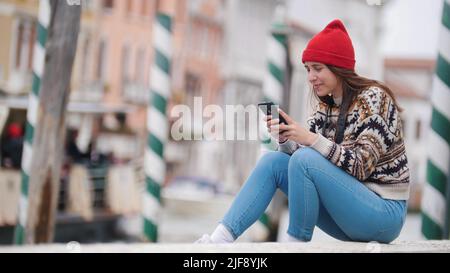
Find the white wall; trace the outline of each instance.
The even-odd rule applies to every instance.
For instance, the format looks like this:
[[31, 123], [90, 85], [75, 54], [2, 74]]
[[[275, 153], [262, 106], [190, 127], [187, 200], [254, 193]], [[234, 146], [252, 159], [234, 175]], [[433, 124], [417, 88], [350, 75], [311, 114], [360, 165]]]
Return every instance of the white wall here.
[[[431, 110], [431, 106], [429, 102], [425, 100], [399, 98], [399, 104], [404, 110], [401, 115], [404, 122], [405, 142], [406, 149], [408, 160], [408, 166], [410, 170], [411, 196], [410, 203], [416, 206], [420, 205], [420, 195], [423, 186], [426, 182], [427, 152], [427, 144], [428, 134], [430, 130]], [[416, 137], [417, 123], [420, 120], [420, 138]]]
[[386, 34], [382, 42], [383, 54], [388, 57], [436, 58], [437, 54], [437, 48], [439, 36], [439, 28], [441, 23], [443, 0], [390, 0], [383, 12], [383, 27], [386, 28]]

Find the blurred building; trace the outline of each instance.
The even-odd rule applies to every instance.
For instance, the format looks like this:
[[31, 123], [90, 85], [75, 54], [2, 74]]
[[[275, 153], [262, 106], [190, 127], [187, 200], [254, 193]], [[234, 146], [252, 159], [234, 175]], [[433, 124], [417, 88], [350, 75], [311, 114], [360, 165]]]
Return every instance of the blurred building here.
[[[203, 0], [185, 1], [177, 1], [178, 9], [177, 20], [174, 27], [174, 54], [172, 70], [172, 105], [183, 104], [190, 107], [192, 116], [192, 126], [185, 132], [193, 138], [204, 138], [202, 127], [206, 119], [201, 115], [194, 115], [194, 97], [203, 99], [200, 105], [203, 109], [197, 109], [202, 113], [205, 106], [212, 104], [222, 105], [223, 87], [224, 82], [221, 67], [223, 59], [224, 25], [224, 1], [220, 0], [207, 1]], [[217, 183], [223, 176], [222, 166], [221, 143], [212, 141], [182, 141], [178, 142], [170, 141], [166, 150], [166, 156], [172, 176], [189, 176], [193, 179], [204, 179], [209, 180], [213, 183]], [[176, 121], [173, 116], [171, 122]]]
[[[72, 173], [70, 168], [66, 165], [71, 154], [70, 149], [65, 156], [62, 165], [60, 194], [58, 208], [63, 214], [58, 214], [57, 222], [58, 230], [65, 230], [69, 225], [92, 219], [85, 219], [86, 211], [95, 211], [95, 220], [86, 225], [87, 230], [91, 228], [99, 230], [101, 225], [115, 220], [109, 216], [105, 196], [105, 181], [109, 171], [103, 164], [105, 160], [100, 155], [92, 140], [100, 130], [103, 116], [108, 113], [117, 114], [127, 112], [125, 107], [111, 107], [102, 103], [104, 91], [102, 84], [88, 73], [92, 71], [89, 60], [92, 56], [89, 48], [93, 48], [92, 37], [96, 37], [97, 31], [94, 19], [96, 3], [92, 1], [83, 1], [82, 19], [76, 61], [72, 79], [72, 96], [68, 105], [67, 126], [70, 131], [76, 130], [78, 134], [78, 144], [80, 152], [86, 155], [83, 159], [83, 172], [92, 183], [83, 188], [87, 191], [67, 191], [74, 186], [86, 185], [83, 177], [75, 175], [74, 179], [68, 179]], [[31, 90], [33, 67], [33, 59], [36, 41], [39, 1], [35, 0], [25, 1], [2, 1], [0, 3], [0, 23], [2, 30], [2, 38], [0, 44], [0, 134], [3, 141], [4, 135], [3, 128], [12, 123], [17, 123], [25, 125], [28, 102], [28, 96]], [[5, 209], [0, 210], [0, 242], [11, 242], [12, 231], [17, 217], [17, 207], [20, 190], [20, 169], [0, 169], [0, 180], [3, 194], [0, 206]], [[88, 206], [77, 213], [69, 208], [74, 202], [76, 194], [80, 197], [88, 197]], [[57, 231], [56, 240], [60, 240], [63, 233]], [[1, 220], [6, 214], [9, 220], [5, 222]], [[70, 143], [72, 134], [68, 136]]]
[[38, 2], [33, 0], [23, 1], [4, 0], [6, 1], [0, 1], [0, 30], [2, 34], [2, 38], [0, 42], [0, 101], [9, 97], [8, 103], [0, 102], [0, 136], [5, 127], [11, 123], [25, 124], [26, 114], [24, 110], [26, 107], [26, 101], [17, 99], [27, 94], [31, 90], [32, 78], [32, 71], [34, 48], [37, 31], [37, 22]]
[[[63, 166], [61, 189], [63, 193], [59, 206], [63, 211], [72, 205], [69, 201], [75, 197], [66, 195], [69, 188], [79, 188], [78, 199], [86, 200], [84, 207], [77, 206], [75, 212], [92, 219], [92, 211], [107, 206], [119, 213], [126, 205], [105, 204], [114, 200], [122, 200], [119, 195], [125, 194], [123, 183], [116, 183], [121, 179], [143, 181], [142, 165], [144, 148], [146, 144], [147, 105], [149, 100], [150, 68], [153, 63], [153, 26], [159, 0], [110, 1], [106, 0], [82, 0], [82, 17], [71, 83], [71, 91], [66, 119], [68, 131], [68, 143], [73, 146], [75, 140], [77, 155], [84, 155], [76, 160], [85, 165], [85, 169], [77, 167], [75, 173], [83, 173], [71, 180], [72, 171]], [[220, 69], [222, 58], [223, 30], [223, 1], [193, 1], [179, 0], [173, 22], [172, 99], [169, 103], [168, 112], [173, 104], [185, 104], [192, 106], [194, 96], [202, 97], [204, 106], [212, 103], [220, 104], [223, 82]], [[31, 80], [39, 1], [2, 1], [0, 3], [0, 26], [3, 34], [0, 43], [0, 128], [13, 121], [25, 124]], [[166, 149], [169, 170], [168, 180], [181, 175], [194, 176], [212, 180], [220, 178], [221, 172], [210, 172], [212, 160], [221, 159], [220, 154], [212, 154], [207, 142], [196, 141], [183, 143], [169, 142]], [[20, 183], [20, 175], [11, 175], [9, 171], [0, 174], [0, 180], [13, 179], [15, 184]], [[82, 186], [85, 178], [91, 181], [91, 189]], [[119, 167], [126, 170], [127, 174], [117, 175]], [[130, 165], [136, 173], [134, 177], [129, 175]], [[98, 216], [98, 211], [94, 211], [94, 218]], [[67, 152], [70, 157], [73, 149]], [[9, 187], [16, 190], [21, 187]]]
[[38, 2], [33, 0], [21, 1], [6, 0], [0, 2], [0, 25], [2, 36], [2, 41], [0, 45], [0, 88], [3, 92], [14, 95], [25, 94], [31, 88], [33, 52], [34, 44], [36, 39], [37, 27], [37, 20]]
[[[135, 150], [134, 157], [142, 159], [144, 148], [146, 144], [146, 112], [149, 99], [150, 68], [153, 63], [153, 53], [152, 28], [156, 13], [158, 1], [146, 0], [122, 1], [109, 1], [91, 0], [88, 11], [83, 19], [73, 83], [74, 89], [72, 95], [72, 100], [93, 102], [104, 106], [108, 109], [126, 109], [126, 128], [137, 137], [117, 142], [116, 147], [127, 147], [127, 150]], [[185, 104], [193, 108], [193, 97], [202, 97], [204, 106], [213, 103], [217, 103], [223, 83], [219, 68], [221, 59], [223, 34], [222, 25], [222, 1], [193, 1], [179, 0], [177, 4], [172, 28], [173, 36], [173, 49], [171, 86], [172, 96], [167, 112], [169, 116], [172, 104]], [[179, 175], [191, 175], [211, 177], [208, 169], [202, 169], [204, 159], [201, 152], [207, 143], [197, 141], [184, 143], [168, 142], [165, 152], [169, 169], [169, 178]], [[117, 124], [114, 112], [106, 112], [101, 118], [102, 126], [114, 132]], [[100, 136], [100, 143], [110, 142], [113, 137], [110, 133], [104, 137]], [[83, 123], [83, 118], [72, 119], [74, 124]], [[102, 148], [110, 145], [100, 144]], [[205, 159], [211, 163], [212, 158]]]
[[[245, 1], [229, 0], [225, 2], [225, 20], [224, 25], [225, 29], [223, 73], [225, 82], [223, 96], [224, 105], [241, 105], [245, 107], [249, 105], [257, 105], [263, 99], [262, 90], [263, 78], [266, 71], [267, 47], [273, 15], [277, 2], [268, 0], [249, 0]], [[223, 146], [224, 163], [222, 167], [224, 174], [223, 178], [228, 191], [235, 192], [245, 180], [253, 168], [259, 154], [260, 146], [259, 141], [224, 141]], [[249, 131], [249, 125], [244, 118], [239, 118], [236, 123], [235, 129], [237, 133]]]

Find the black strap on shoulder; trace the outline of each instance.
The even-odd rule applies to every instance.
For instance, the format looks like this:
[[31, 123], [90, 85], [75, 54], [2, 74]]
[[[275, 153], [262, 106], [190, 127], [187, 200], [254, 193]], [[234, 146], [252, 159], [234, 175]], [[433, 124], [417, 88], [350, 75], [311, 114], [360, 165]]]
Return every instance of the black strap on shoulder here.
[[337, 123], [335, 142], [338, 144], [342, 143], [344, 136], [346, 120], [347, 112], [352, 101], [352, 100], [349, 96], [348, 98], [344, 100], [340, 108], [339, 115]]
[[330, 119], [332, 111], [332, 108], [334, 104], [334, 101], [331, 96], [327, 95], [328, 96], [322, 97], [322, 101], [324, 101], [327, 105], [327, 111], [325, 121], [322, 128], [322, 135], [325, 136], [326, 136], [326, 131], [330, 125]]

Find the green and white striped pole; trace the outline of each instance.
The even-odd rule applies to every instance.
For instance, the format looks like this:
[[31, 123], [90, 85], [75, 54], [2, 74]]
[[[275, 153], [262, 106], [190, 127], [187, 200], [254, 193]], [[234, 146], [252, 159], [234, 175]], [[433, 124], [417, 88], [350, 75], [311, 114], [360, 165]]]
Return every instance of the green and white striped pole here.
[[[281, 105], [283, 97], [283, 92], [285, 88], [286, 75], [287, 71], [287, 61], [288, 53], [286, 27], [284, 23], [284, 5], [279, 5], [275, 12], [275, 18], [268, 41], [267, 58], [267, 67], [265, 73], [263, 85], [263, 101], [270, 101], [277, 105]], [[261, 140], [260, 157], [262, 157], [266, 152], [277, 150], [278, 144], [271, 138], [269, 133], [265, 124], [261, 122], [260, 127], [260, 136]], [[264, 233], [269, 234], [272, 228], [270, 215], [266, 211], [260, 218], [257, 224], [265, 231]]]
[[46, 44], [51, 15], [51, 9], [50, 0], [41, 0], [39, 3], [38, 24], [37, 39], [34, 49], [33, 70], [33, 76], [32, 91], [29, 97], [25, 135], [22, 159], [22, 171], [21, 192], [19, 204], [19, 220], [15, 230], [14, 241], [15, 244], [24, 244], [26, 241], [26, 236], [25, 232], [27, 223], [28, 205], [28, 196], [30, 172], [31, 161], [33, 153], [33, 144], [34, 134], [38, 113], [39, 97], [41, 85], [41, 80], [44, 72], [46, 49]]
[[448, 228], [444, 225], [448, 224], [450, 211], [447, 193], [449, 185], [450, 173], [450, 110], [449, 106], [450, 100], [450, 0], [446, 0], [444, 3], [438, 58], [437, 59], [436, 74], [433, 80], [433, 87], [431, 99], [432, 103], [432, 114], [431, 127], [428, 145], [427, 182], [424, 188], [421, 207], [422, 211], [422, 232], [426, 239], [449, 239]]
[[[288, 53], [287, 46], [287, 35], [282, 30], [286, 27], [281, 23], [277, 22], [273, 24], [271, 33], [268, 42], [268, 50], [267, 71], [266, 69], [263, 85], [263, 100], [273, 102], [278, 105], [282, 104], [283, 91], [285, 87], [285, 78], [287, 70], [287, 65], [286, 61]], [[261, 127], [261, 155], [265, 152], [274, 150], [277, 148], [277, 144], [271, 138], [264, 123]]]
[[144, 194], [142, 207], [144, 231], [144, 235], [146, 239], [152, 242], [156, 242], [158, 237], [158, 220], [161, 208], [161, 188], [164, 182], [166, 174], [166, 166], [164, 158], [164, 147], [168, 138], [168, 119], [166, 115], [166, 109], [168, 100], [170, 96], [170, 70], [172, 54], [172, 20], [169, 15], [162, 13], [158, 13], [155, 22], [153, 30], [154, 56], [154, 62], [151, 68], [150, 81], [150, 102], [147, 111], [147, 126], [148, 132], [147, 147], [145, 152], [144, 165], [146, 180], [146, 190]]

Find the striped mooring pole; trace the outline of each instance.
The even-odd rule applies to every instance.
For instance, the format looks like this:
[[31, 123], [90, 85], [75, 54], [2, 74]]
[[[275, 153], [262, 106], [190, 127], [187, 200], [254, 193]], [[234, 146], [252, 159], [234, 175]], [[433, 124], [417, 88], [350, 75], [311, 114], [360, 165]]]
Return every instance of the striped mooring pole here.
[[40, 0], [39, 4], [38, 21], [37, 40], [34, 47], [33, 70], [33, 76], [32, 91], [29, 96], [25, 134], [24, 146], [23, 147], [21, 181], [21, 192], [19, 204], [19, 217], [14, 236], [14, 243], [19, 245], [26, 243], [26, 236], [25, 232], [27, 223], [29, 182], [31, 161], [33, 153], [33, 144], [36, 122], [38, 119], [38, 115], [39, 95], [41, 91], [41, 81], [44, 73], [46, 49], [46, 45], [51, 15], [51, 9], [50, 0]]
[[430, 239], [449, 239], [450, 189], [450, 110], [449, 106], [450, 100], [450, 0], [445, 0], [443, 8], [442, 24], [440, 30], [440, 37], [438, 57], [437, 56], [436, 72], [433, 81], [433, 88], [431, 97], [432, 107], [431, 127], [428, 144], [427, 181], [423, 191], [423, 196], [421, 205], [422, 213], [422, 232], [425, 238]]
[[[267, 58], [265, 74], [263, 84], [263, 101], [272, 102], [277, 105], [281, 105], [286, 84], [287, 64], [288, 53], [286, 27], [284, 21], [284, 5], [278, 5], [275, 14], [275, 19], [272, 25], [267, 46]], [[260, 137], [261, 141], [260, 156], [261, 157], [266, 153], [277, 149], [278, 145], [277, 141], [271, 138], [265, 123], [260, 123]], [[265, 231], [265, 233], [270, 233], [272, 228], [270, 215], [269, 215], [267, 210], [259, 219], [258, 223]]]
[[[287, 43], [287, 35], [281, 31], [286, 27], [278, 21], [273, 24], [268, 43], [268, 47], [267, 52], [268, 56], [266, 65], [267, 67], [264, 78], [263, 87], [263, 100], [273, 102], [278, 105], [281, 105], [285, 86], [285, 79], [287, 71], [287, 64], [286, 62], [288, 54]], [[278, 144], [271, 139], [265, 124], [262, 124], [261, 129], [261, 155], [268, 151], [272, 151], [276, 149]]]
[[158, 13], [153, 27], [154, 61], [150, 73], [150, 91], [149, 106], [147, 109], [147, 128], [148, 132], [147, 147], [145, 152], [144, 167], [146, 182], [146, 189], [143, 198], [142, 208], [143, 220], [143, 229], [144, 237], [149, 241], [156, 242], [158, 238], [158, 220], [161, 208], [161, 188], [164, 182], [166, 175], [166, 164], [164, 158], [164, 147], [168, 138], [168, 120], [166, 113], [167, 103], [171, 93], [170, 84], [170, 75], [172, 52], [172, 18], [168, 15], [164, 13]]

